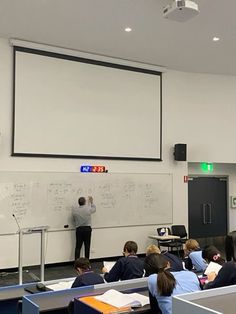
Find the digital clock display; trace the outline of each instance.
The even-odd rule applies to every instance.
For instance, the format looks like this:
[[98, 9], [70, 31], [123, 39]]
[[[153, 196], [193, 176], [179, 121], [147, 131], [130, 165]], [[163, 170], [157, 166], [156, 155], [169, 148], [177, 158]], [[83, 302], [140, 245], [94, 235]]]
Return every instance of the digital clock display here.
[[80, 171], [82, 172], [89, 173], [93, 172], [94, 173], [103, 173], [108, 172], [105, 167], [106, 166], [101, 166], [97, 165], [93, 166], [87, 165], [83, 165], [80, 167]]

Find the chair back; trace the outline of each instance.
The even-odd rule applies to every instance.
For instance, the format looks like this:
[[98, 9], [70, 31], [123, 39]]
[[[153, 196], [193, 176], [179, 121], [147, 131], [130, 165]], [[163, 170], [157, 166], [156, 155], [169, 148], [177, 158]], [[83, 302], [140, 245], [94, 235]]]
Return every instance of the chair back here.
[[172, 234], [180, 237], [181, 238], [186, 238], [187, 236], [187, 234], [186, 229], [184, 225], [172, 225], [171, 230], [172, 228]]

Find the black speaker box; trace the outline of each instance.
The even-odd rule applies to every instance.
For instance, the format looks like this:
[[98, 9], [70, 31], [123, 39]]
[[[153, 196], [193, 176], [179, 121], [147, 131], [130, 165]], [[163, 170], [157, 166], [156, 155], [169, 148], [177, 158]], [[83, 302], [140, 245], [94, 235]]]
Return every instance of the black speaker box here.
[[186, 161], [187, 159], [187, 144], [175, 144], [174, 149], [174, 159], [178, 161]]

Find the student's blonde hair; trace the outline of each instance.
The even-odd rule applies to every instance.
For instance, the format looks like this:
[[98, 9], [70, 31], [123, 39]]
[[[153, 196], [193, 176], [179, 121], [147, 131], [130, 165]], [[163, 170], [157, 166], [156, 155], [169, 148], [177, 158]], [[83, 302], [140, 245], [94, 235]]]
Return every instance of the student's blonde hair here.
[[146, 254], [147, 256], [153, 253], [155, 253], [160, 254], [161, 252], [158, 246], [157, 246], [153, 244], [151, 245], [149, 245], [146, 250]]
[[199, 249], [200, 247], [198, 241], [194, 239], [191, 239], [187, 240], [185, 244], [185, 248], [189, 251], [193, 251]]

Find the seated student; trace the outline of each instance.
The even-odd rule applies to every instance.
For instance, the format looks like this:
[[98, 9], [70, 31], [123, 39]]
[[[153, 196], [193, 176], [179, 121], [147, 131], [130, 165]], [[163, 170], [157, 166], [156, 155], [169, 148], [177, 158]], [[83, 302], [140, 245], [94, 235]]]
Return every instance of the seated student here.
[[235, 261], [231, 261], [229, 262], [225, 262], [220, 270], [219, 271], [217, 276], [215, 272], [208, 274], [208, 282], [204, 287], [204, 289], [208, 289], [222, 287], [236, 284], [236, 263]]
[[236, 265], [235, 261], [227, 262], [225, 262], [217, 248], [213, 246], [207, 246], [203, 249], [202, 254], [202, 255], [208, 263], [209, 262], [213, 261], [223, 266], [222, 267], [218, 273], [218, 275], [214, 272], [208, 274], [208, 282], [204, 287], [204, 289], [208, 289], [226, 286], [232, 285], [236, 284]]
[[150, 301], [150, 304], [152, 311], [158, 314], [160, 313], [165, 314], [172, 314], [172, 296], [190, 292], [193, 292], [201, 290], [199, 281], [195, 273], [185, 270], [180, 271], [176, 272], [170, 272], [170, 263], [160, 254], [154, 253], [149, 255], [145, 258], [144, 265], [145, 271], [150, 274], [151, 274], [148, 278], [148, 285]]
[[73, 283], [71, 288], [86, 286], [104, 283], [104, 281], [102, 277], [98, 274], [94, 273], [91, 269], [91, 267], [88, 259], [86, 258], [80, 258], [76, 259], [74, 267], [75, 268], [79, 275], [78, 276]]
[[103, 267], [102, 271], [104, 274], [104, 278], [106, 282], [112, 282], [121, 280], [125, 280], [143, 277], [144, 273], [143, 262], [136, 254], [138, 249], [136, 242], [132, 241], [127, 241], [124, 246], [123, 253], [124, 256], [119, 259], [115, 264], [110, 271], [111, 272], [107, 272], [107, 268]]
[[[183, 264], [180, 258], [179, 258], [175, 255], [170, 253], [167, 251], [160, 251], [159, 247], [155, 246], [157, 245], [151, 244], [153, 245], [149, 245], [146, 250], [146, 255], [152, 254], [153, 253], [162, 254], [165, 258], [166, 260], [170, 262], [170, 270], [173, 271], [179, 271], [183, 270]], [[147, 274], [146, 274], [147, 276], [149, 275]]]
[[202, 254], [202, 250], [201, 250], [198, 242], [194, 239], [190, 239], [186, 241], [185, 246], [185, 259], [184, 257], [185, 268], [189, 270], [193, 270], [197, 272], [204, 272], [205, 268], [206, 270], [207, 265], [206, 261], [203, 259]]
[[225, 261], [221, 256], [221, 255], [220, 251], [214, 246], [212, 245], [208, 245], [204, 247], [202, 251], [202, 256], [205, 261], [209, 264], [210, 262], [214, 262], [219, 264], [222, 265], [226, 262]]

